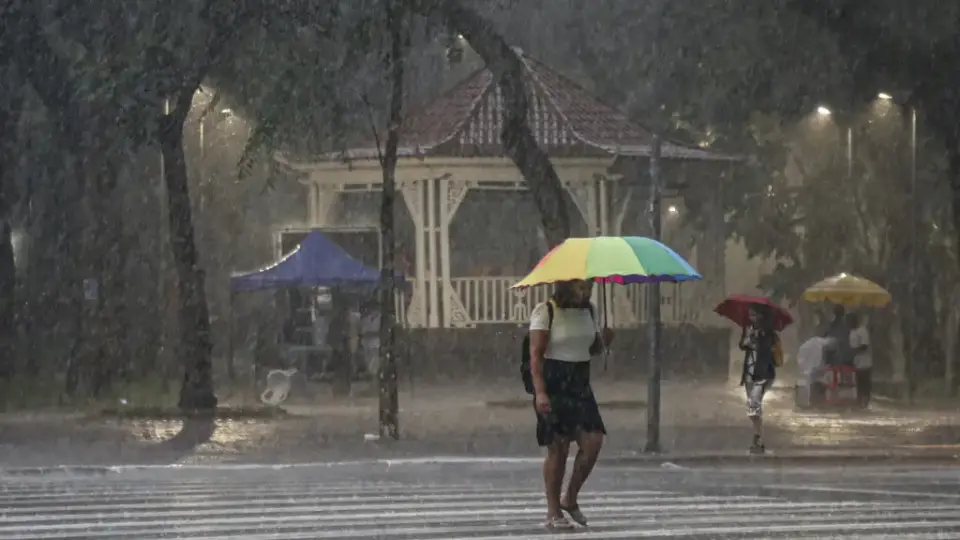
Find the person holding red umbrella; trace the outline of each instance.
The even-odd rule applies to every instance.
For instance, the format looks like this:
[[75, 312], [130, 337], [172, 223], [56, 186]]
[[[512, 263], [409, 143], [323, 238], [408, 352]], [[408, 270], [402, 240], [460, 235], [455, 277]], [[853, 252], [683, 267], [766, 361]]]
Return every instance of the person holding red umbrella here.
[[742, 328], [751, 324], [750, 315], [751, 308], [758, 308], [766, 311], [771, 315], [774, 330], [778, 332], [782, 331], [793, 322], [792, 316], [787, 310], [776, 304], [766, 297], [745, 295], [735, 295], [726, 299], [717, 306], [714, 311], [718, 314], [729, 319]]
[[745, 387], [747, 402], [747, 414], [752, 424], [754, 433], [750, 451], [754, 453], [764, 453], [762, 409], [764, 396], [776, 378], [776, 369], [779, 363], [778, 358], [780, 345], [779, 338], [774, 326], [774, 318], [768, 306], [752, 305], [749, 310], [750, 325], [743, 327], [739, 346], [745, 353], [741, 383]]
[[754, 453], [765, 453], [763, 434], [762, 408], [764, 396], [775, 380], [777, 367], [782, 364], [782, 350], [778, 333], [792, 321], [792, 317], [784, 310], [767, 299], [760, 297], [731, 297], [719, 305], [715, 311], [719, 314], [731, 319], [742, 327], [742, 331], [739, 346], [744, 353], [744, 362], [740, 384], [745, 387], [747, 410], [754, 432], [750, 451]]

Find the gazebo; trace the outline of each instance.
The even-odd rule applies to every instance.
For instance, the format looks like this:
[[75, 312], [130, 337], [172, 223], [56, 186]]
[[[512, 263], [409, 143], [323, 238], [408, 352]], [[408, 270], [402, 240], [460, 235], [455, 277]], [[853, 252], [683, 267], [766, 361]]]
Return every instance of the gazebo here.
[[[450, 227], [467, 194], [475, 190], [525, 191], [525, 183], [515, 165], [503, 155], [499, 138], [502, 124], [502, 96], [491, 71], [480, 68], [435, 101], [404, 116], [396, 180], [415, 230], [412, 296], [401, 318], [411, 328], [466, 328], [489, 324], [519, 324], [525, 321], [532, 306], [545, 297], [545, 289], [516, 293], [508, 288], [521, 276], [454, 276], [451, 271], [451, 244]], [[531, 57], [521, 54], [530, 100], [529, 121], [541, 147], [547, 151], [589, 235], [643, 234], [639, 224], [624, 232], [625, 217], [631, 210], [645, 221], [647, 166], [652, 133], [590, 95], [584, 88]], [[663, 286], [662, 298], [664, 322], [694, 322], [724, 295], [724, 256], [726, 241], [719, 195], [723, 176], [737, 158], [667, 141], [661, 148], [668, 197], [695, 191], [702, 203], [697, 205], [708, 221], [707, 233], [696, 239], [694, 262], [706, 280], [679, 288]], [[306, 227], [337, 226], [330, 219], [339, 192], [380, 191], [381, 171], [375, 142], [301, 161], [279, 154], [275, 159], [300, 175], [300, 181], [308, 189]], [[611, 321], [616, 327], [642, 324], [647, 296], [642, 288], [613, 288]]]

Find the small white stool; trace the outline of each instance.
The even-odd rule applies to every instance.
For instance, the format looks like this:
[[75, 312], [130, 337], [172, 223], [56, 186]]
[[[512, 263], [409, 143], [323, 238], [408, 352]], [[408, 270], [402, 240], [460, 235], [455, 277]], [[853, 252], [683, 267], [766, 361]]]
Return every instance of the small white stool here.
[[261, 401], [266, 404], [272, 406], [278, 406], [284, 402], [287, 398], [291, 387], [291, 378], [299, 371], [295, 368], [285, 370], [271, 370], [267, 376], [267, 386], [260, 397]]

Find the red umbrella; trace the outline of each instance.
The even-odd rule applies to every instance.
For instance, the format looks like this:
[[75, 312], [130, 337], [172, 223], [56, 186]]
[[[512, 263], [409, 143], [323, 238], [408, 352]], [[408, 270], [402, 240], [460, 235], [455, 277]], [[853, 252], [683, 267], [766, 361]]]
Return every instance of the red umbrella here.
[[748, 313], [750, 306], [755, 305], [766, 306], [774, 318], [774, 324], [775, 330], [780, 331], [793, 322], [792, 316], [787, 310], [776, 304], [766, 297], [743, 295], [736, 295], [728, 298], [719, 304], [714, 311], [720, 315], [729, 319], [742, 327], [750, 323]]

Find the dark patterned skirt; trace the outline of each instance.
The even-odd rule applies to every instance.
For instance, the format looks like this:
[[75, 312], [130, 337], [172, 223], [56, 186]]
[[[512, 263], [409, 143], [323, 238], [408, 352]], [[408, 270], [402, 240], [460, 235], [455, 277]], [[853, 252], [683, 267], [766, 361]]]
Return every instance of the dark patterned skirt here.
[[590, 383], [590, 362], [568, 362], [547, 359], [543, 360], [543, 375], [547, 394], [550, 400], [551, 412], [545, 415], [537, 414], [537, 441], [540, 446], [548, 446], [558, 439], [575, 440], [579, 432], [601, 433], [606, 434], [606, 430], [594, 395]]

